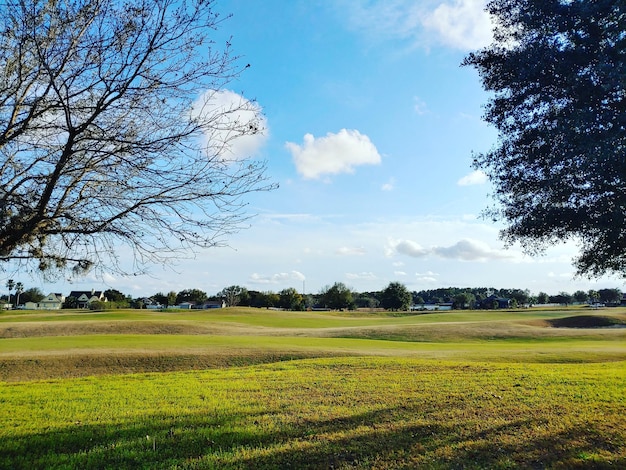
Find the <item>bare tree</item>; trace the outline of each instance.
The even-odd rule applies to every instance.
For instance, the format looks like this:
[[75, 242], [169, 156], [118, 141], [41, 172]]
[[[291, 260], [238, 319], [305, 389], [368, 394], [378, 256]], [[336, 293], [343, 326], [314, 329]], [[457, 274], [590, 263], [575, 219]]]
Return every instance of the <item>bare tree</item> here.
[[[70, 270], [78, 274], [93, 268], [122, 272], [143, 272], [150, 264], [165, 263], [198, 249], [223, 244], [225, 236], [243, 227], [248, 218], [243, 197], [253, 192], [274, 189], [265, 176], [266, 163], [238, 155], [232, 149], [237, 140], [263, 133], [263, 119], [256, 104], [239, 96], [239, 101], [223, 104], [224, 87], [242, 71], [227, 42], [219, 51], [208, 35], [223, 22], [208, 0], [136, 0], [128, 3], [115, 0], [0, 0], [0, 259], [35, 265], [47, 276]], [[119, 259], [122, 245], [130, 247], [132, 267]]]

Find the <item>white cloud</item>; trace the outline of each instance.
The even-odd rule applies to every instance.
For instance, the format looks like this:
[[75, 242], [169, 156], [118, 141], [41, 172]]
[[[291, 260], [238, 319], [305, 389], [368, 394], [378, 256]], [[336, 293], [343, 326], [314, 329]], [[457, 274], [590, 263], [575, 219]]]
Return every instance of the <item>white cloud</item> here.
[[482, 170], [476, 170], [461, 178], [457, 181], [457, 185], [462, 186], [480, 185], [485, 184], [488, 180], [487, 176]]
[[394, 189], [395, 185], [395, 180], [396, 179], [392, 178], [386, 183], [385, 183], [381, 186], [381, 190], [386, 191], [391, 191]]
[[356, 130], [341, 129], [337, 134], [329, 133], [324, 137], [315, 138], [312, 134], [306, 134], [302, 146], [288, 141], [285, 145], [291, 154], [298, 173], [306, 179], [316, 179], [323, 175], [331, 175], [343, 173], [353, 173], [356, 166], [364, 165], [380, 164], [381, 156], [369, 137]]
[[441, 257], [451, 259], [466, 261], [485, 261], [491, 259], [501, 259], [512, 258], [512, 255], [501, 250], [492, 250], [489, 245], [481, 241], [468, 239], [464, 239], [449, 247], [433, 247], [432, 252]]
[[407, 275], [407, 273], [403, 271], [394, 271], [394, 276], [403, 277]]
[[262, 275], [257, 273], [253, 273], [248, 280], [253, 284], [278, 284], [283, 282], [292, 281], [303, 281], [307, 278], [300, 272], [295, 270], [287, 273], [284, 272], [271, 275]]
[[192, 116], [205, 120], [203, 139], [209, 155], [218, 155], [225, 160], [238, 160], [255, 156], [266, 142], [268, 135], [268, 124], [259, 105], [232, 91], [226, 90], [208, 90], [193, 103]]
[[378, 39], [400, 39], [419, 46], [428, 47], [434, 43], [465, 51], [487, 46], [491, 41], [492, 22], [485, 10], [486, 0], [424, 0], [417, 2], [413, 0], [376, 0], [372, 2], [342, 2], [341, 4], [351, 26]]
[[417, 243], [410, 240], [401, 240], [393, 243], [393, 250], [401, 254], [407, 255], [413, 257], [423, 257], [428, 255], [430, 251], [424, 248]]
[[361, 256], [366, 254], [366, 250], [362, 247], [341, 247], [336, 250], [336, 254], [346, 256]]
[[386, 249], [387, 256], [398, 254], [409, 256], [415, 258], [424, 258], [432, 255], [440, 258], [457, 260], [462, 261], [482, 261], [500, 259], [516, 259], [517, 253], [500, 250], [494, 250], [487, 244], [481, 241], [469, 239], [463, 239], [449, 246], [433, 246], [429, 248], [424, 248], [419, 244], [411, 240], [390, 240]]
[[436, 34], [444, 45], [463, 50], [476, 49], [490, 44], [492, 37], [491, 31], [492, 25], [489, 15], [484, 11], [485, 5], [485, 0], [455, 0], [451, 3], [442, 3], [423, 19], [422, 23], [426, 29]]

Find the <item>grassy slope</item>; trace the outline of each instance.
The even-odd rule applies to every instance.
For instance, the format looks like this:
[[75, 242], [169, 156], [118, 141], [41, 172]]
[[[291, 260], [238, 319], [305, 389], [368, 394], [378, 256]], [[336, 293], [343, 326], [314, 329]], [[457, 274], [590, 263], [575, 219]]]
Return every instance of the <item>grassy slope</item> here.
[[[590, 313], [586, 310], [495, 312], [455, 312], [399, 317], [329, 313], [296, 313], [243, 309], [169, 314], [152, 312], [72, 313], [5, 313], [0, 315], [0, 378], [0, 436], [0, 468], [524, 468], [618, 468], [626, 466], [626, 328], [551, 328], [549, 322]], [[624, 310], [606, 310], [591, 313], [624, 321]]]

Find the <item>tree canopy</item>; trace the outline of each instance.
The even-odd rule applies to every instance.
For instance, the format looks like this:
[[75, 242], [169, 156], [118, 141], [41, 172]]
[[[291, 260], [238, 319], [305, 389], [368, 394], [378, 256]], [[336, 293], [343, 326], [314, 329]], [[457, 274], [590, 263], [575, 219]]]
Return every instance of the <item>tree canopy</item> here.
[[353, 308], [354, 304], [353, 295], [351, 289], [347, 287], [344, 283], [336, 282], [331, 286], [327, 286], [323, 288], [319, 295], [321, 305], [331, 309], [336, 309]]
[[476, 156], [475, 167], [485, 172], [494, 186], [496, 205], [486, 212], [495, 219], [504, 221], [506, 226], [500, 234], [507, 243], [519, 242], [529, 253], [538, 253], [554, 243], [571, 239], [579, 243], [579, 253], [574, 262], [578, 274], [593, 277], [608, 273], [626, 274], [626, 22], [626, 3], [611, 0], [492, 0], [487, 7], [495, 20], [494, 40], [491, 45], [466, 57], [464, 64], [477, 68], [485, 90], [494, 93], [486, 108], [484, 119], [498, 129], [499, 139], [496, 148]]
[[407, 310], [410, 308], [412, 300], [412, 295], [404, 285], [398, 282], [392, 282], [381, 292], [381, 306], [386, 309], [393, 310]]
[[[199, 249], [224, 243], [224, 236], [242, 227], [247, 218], [244, 195], [274, 188], [264, 177], [265, 163], [234, 154], [232, 146], [235, 139], [264, 132], [258, 105], [241, 97], [227, 105], [219, 104], [226, 85], [243, 70], [227, 43], [218, 47], [208, 35], [224, 21], [214, 10], [212, 0], [137, 0], [129, 3], [116, 0], [4, 0], [0, 5], [0, 260], [33, 264], [49, 276], [71, 269], [76, 274], [94, 268], [138, 274], [154, 263], [166, 263]], [[120, 246], [128, 247], [123, 255]]]

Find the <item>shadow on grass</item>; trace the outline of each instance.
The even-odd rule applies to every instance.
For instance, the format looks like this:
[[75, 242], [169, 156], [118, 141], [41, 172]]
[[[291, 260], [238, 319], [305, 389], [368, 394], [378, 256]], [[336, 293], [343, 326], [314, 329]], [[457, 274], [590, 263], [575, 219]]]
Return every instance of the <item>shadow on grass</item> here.
[[626, 468], [623, 436], [608, 436], [589, 423], [584, 426], [559, 427], [559, 432], [536, 434], [531, 431], [547, 424], [533, 420], [519, 420], [476, 430], [476, 423], [442, 423], [416, 406], [385, 409], [339, 418], [299, 421], [272, 425], [271, 417], [282, 414], [279, 410], [245, 413], [231, 413], [214, 416], [195, 414], [174, 417], [165, 415], [147, 417], [145, 422], [136, 421], [117, 425], [84, 425], [76, 423], [60, 430], [9, 437], [0, 441], [0, 469], [70, 468], [91, 469], [113, 468], [118, 469], [135, 468], [297, 469], [379, 468], [384, 469], [441, 468], [526, 468], [533, 469], [556, 468]]

